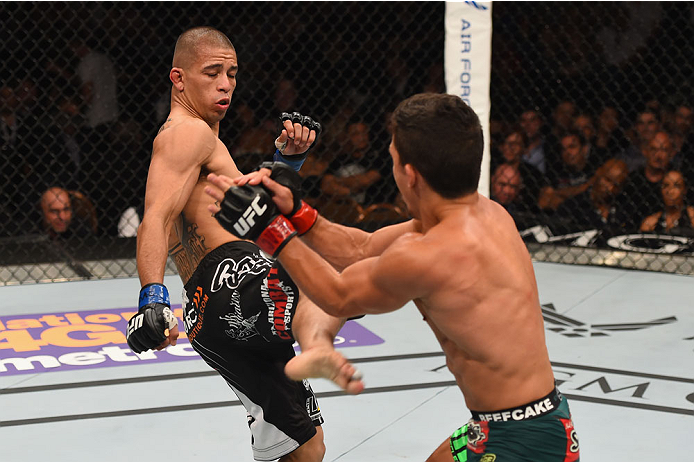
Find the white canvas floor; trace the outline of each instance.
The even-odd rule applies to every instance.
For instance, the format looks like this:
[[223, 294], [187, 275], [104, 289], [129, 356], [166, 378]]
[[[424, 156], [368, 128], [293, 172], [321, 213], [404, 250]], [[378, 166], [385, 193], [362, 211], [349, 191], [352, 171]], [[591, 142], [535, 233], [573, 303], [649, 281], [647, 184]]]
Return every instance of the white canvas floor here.
[[[182, 347], [157, 359], [139, 360], [118, 352], [120, 335], [107, 323], [119, 317], [115, 313], [133, 311], [139, 287], [137, 279], [111, 280], [0, 287], [0, 400], [0, 460], [4, 462], [85, 461], [113, 462], [160, 459], [252, 462], [245, 412], [223, 380]], [[691, 442], [694, 437], [694, 281], [693, 277], [614, 269], [535, 263], [545, 321], [548, 347], [560, 389], [569, 398], [580, 441], [583, 462], [676, 460], [691, 460]], [[355, 462], [424, 461], [436, 446], [470, 417], [437, 343], [412, 304], [392, 314], [364, 317], [358, 323], [370, 336], [371, 342], [345, 337], [338, 347], [363, 370], [367, 389], [361, 396], [344, 396], [328, 381], [313, 380], [325, 421], [326, 461]], [[174, 305], [181, 302], [179, 279], [166, 277]], [[27, 356], [44, 357], [29, 363], [16, 360]], [[79, 319], [93, 326], [89, 332], [80, 329]], [[104, 359], [106, 348], [111, 347], [110, 363]]]

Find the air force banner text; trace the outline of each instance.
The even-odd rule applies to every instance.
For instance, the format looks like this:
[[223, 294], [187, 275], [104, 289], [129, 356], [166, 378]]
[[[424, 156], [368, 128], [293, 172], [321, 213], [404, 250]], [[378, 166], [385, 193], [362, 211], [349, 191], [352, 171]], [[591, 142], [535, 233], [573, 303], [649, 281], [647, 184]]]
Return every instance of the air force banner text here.
[[444, 60], [446, 93], [459, 95], [478, 115], [482, 124], [485, 142], [485, 148], [479, 188], [479, 193], [489, 196], [490, 171], [490, 158], [489, 129], [490, 103], [491, 42], [492, 32], [491, 2], [465, 1], [467, 2], [446, 2], [445, 23], [445, 43]]

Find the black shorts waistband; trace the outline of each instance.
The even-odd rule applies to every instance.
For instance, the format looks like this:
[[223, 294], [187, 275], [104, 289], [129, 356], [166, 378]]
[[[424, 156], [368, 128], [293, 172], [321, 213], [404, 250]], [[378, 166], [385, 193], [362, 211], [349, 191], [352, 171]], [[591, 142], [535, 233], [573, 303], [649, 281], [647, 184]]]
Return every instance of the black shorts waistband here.
[[521, 406], [513, 408], [488, 412], [486, 411], [471, 411], [473, 420], [480, 421], [520, 421], [533, 419], [552, 412], [557, 409], [561, 402], [562, 396], [556, 387], [546, 396]]
[[228, 257], [230, 253], [233, 254], [237, 252], [253, 254], [260, 254], [260, 248], [254, 243], [242, 240], [238, 240], [225, 243], [215, 248], [202, 258], [189, 280], [184, 284], [184, 288], [188, 290], [197, 284], [197, 280], [206, 270], [209, 266], [218, 264], [222, 260]]

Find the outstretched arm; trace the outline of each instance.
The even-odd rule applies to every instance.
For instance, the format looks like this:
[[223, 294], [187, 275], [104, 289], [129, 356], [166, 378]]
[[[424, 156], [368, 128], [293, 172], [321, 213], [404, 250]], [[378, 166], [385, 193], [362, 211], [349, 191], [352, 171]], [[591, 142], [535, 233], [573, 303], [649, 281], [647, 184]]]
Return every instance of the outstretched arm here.
[[413, 220], [381, 228], [372, 233], [366, 232], [357, 228], [341, 225], [330, 221], [319, 215], [315, 225], [301, 238], [305, 243], [329, 262], [338, 270], [342, 270], [348, 266], [364, 259], [380, 255], [398, 238], [404, 234], [418, 231], [417, 222]]
[[[211, 175], [207, 178], [222, 190], [208, 187], [204, 190], [221, 203], [221, 207], [213, 204], [208, 207], [224, 228], [240, 237], [253, 239], [265, 252], [277, 257], [308, 297], [329, 314], [338, 317], [347, 317], [369, 313], [384, 313], [398, 309], [411, 300], [427, 296], [431, 283], [428, 276], [430, 274], [432, 253], [418, 233], [404, 233], [396, 239], [378, 256], [368, 257], [346, 267], [342, 272], [338, 272], [334, 267], [299, 239], [293, 226], [282, 214], [282, 210], [273, 203], [269, 191], [258, 185], [225, 188], [228, 179]], [[281, 197], [285, 213], [291, 210], [291, 204], [285, 204]], [[244, 219], [253, 212], [254, 216], [252, 223]], [[287, 195], [288, 191], [278, 189], [276, 194]]]
[[370, 257], [352, 264], [339, 272], [299, 239], [291, 239], [279, 254], [279, 259], [295, 281], [319, 307], [329, 314], [339, 317], [347, 317], [365, 314], [378, 314], [397, 310], [413, 299], [428, 296], [427, 279], [422, 277], [422, 260], [418, 260], [417, 241], [419, 235], [414, 233], [402, 236], [378, 257]]
[[[399, 237], [409, 232], [417, 232], [421, 229], [419, 221], [414, 220], [385, 227], [371, 233], [356, 228], [344, 226], [330, 221], [319, 215], [315, 223], [308, 232], [302, 235], [302, 240], [337, 269], [341, 270], [350, 265], [366, 258], [379, 255]], [[257, 185], [261, 184], [273, 194], [273, 200], [283, 214], [288, 214], [292, 210], [294, 202], [291, 191], [269, 178], [271, 171], [266, 168], [232, 179], [222, 175], [208, 175], [208, 180], [223, 192], [233, 185], [240, 186], [247, 184]], [[220, 201], [224, 195], [219, 191], [208, 188], [206, 192]], [[210, 211], [215, 213], [219, 210], [211, 206]]]

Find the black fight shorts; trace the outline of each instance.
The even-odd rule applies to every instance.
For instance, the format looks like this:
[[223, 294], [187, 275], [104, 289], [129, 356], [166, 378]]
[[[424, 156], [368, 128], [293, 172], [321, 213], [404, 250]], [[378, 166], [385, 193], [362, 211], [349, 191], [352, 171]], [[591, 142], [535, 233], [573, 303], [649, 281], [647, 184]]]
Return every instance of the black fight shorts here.
[[194, 350], [226, 380], [246, 409], [251, 433], [251, 443], [255, 460], [264, 461], [274, 460], [293, 451], [316, 434], [315, 426], [321, 425], [323, 421], [317, 401], [308, 381], [298, 382], [290, 380], [284, 373], [284, 365], [295, 356], [291, 326], [299, 295], [297, 287], [280, 264], [265, 257], [256, 245], [242, 240], [221, 245], [205, 257], [184, 287], [183, 296], [183, 314], [186, 333]]

